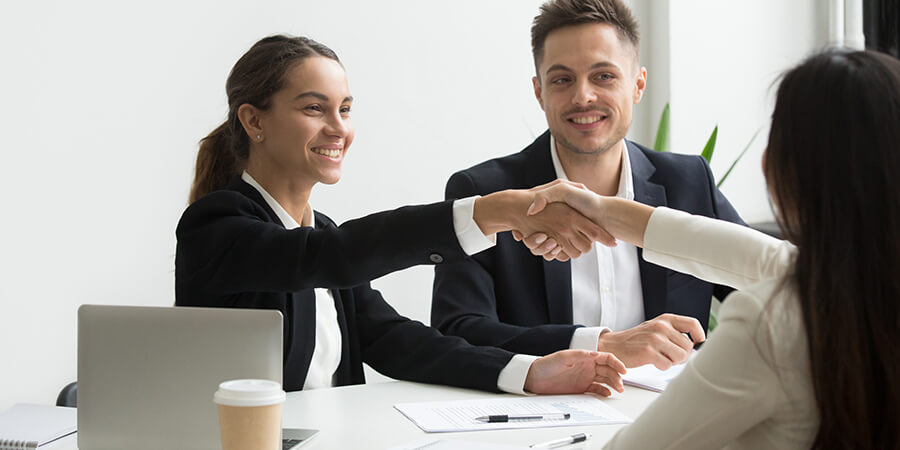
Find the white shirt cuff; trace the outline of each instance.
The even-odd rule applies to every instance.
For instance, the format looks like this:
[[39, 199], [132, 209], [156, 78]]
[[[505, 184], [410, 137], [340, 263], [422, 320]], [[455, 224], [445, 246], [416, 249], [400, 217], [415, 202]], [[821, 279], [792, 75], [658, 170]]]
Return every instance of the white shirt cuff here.
[[525, 392], [524, 387], [528, 372], [533, 362], [540, 358], [536, 356], [520, 354], [516, 354], [501, 371], [498, 377], [497, 385], [500, 390], [509, 393], [524, 395], [529, 395]]
[[570, 349], [578, 349], [592, 351], [597, 351], [599, 336], [606, 331], [610, 331], [609, 327], [580, 327], [575, 330], [570, 343]]
[[474, 220], [474, 207], [475, 199], [480, 196], [467, 197], [469, 198], [455, 200], [453, 204], [453, 222], [455, 231], [460, 245], [467, 255], [473, 255], [496, 245], [496, 234], [492, 234], [487, 236], [483, 233]]

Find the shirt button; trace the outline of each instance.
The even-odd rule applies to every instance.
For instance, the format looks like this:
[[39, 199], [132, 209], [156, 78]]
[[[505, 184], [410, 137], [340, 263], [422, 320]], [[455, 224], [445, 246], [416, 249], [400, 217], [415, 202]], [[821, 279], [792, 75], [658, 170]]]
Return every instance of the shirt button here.
[[602, 293], [608, 294], [610, 292], [610, 288], [608, 287], [603, 287], [602, 291], [604, 292]]
[[436, 253], [432, 253], [429, 257], [430, 261], [433, 263], [438, 264], [444, 261], [443, 257], [440, 254]]

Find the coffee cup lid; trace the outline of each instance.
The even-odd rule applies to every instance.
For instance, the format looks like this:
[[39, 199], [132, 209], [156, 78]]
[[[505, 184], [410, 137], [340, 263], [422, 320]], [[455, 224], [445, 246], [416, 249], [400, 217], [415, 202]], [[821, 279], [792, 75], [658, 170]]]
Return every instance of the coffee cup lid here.
[[266, 406], [274, 404], [282, 403], [286, 400], [286, 395], [279, 383], [270, 380], [248, 379], [223, 381], [214, 395], [214, 401], [216, 404], [229, 406]]

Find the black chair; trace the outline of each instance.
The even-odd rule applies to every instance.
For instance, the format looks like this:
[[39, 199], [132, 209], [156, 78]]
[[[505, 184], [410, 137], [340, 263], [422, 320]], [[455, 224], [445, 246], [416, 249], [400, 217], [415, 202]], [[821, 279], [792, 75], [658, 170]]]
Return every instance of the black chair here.
[[77, 407], [77, 382], [72, 382], [64, 387], [59, 394], [57, 400], [56, 405], [63, 407]]

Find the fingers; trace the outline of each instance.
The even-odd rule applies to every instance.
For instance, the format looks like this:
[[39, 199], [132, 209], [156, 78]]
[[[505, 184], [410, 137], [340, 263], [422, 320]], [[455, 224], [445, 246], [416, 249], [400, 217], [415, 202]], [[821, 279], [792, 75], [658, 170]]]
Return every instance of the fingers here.
[[613, 354], [608, 352], [598, 352], [598, 355], [595, 361], [598, 365], [606, 366], [612, 369], [616, 372], [620, 374], [625, 374], [627, 370], [625, 364]]
[[557, 247], [557, 242], [553, 239], [548, 237], [546, 234], [538, 232], [522, 239], [523, 244], [536, 256], [543, 256], [549, 253]]
[[[571, 189], [581, 189], [572, 183], [564, 180], [554, 180], [554, 181], [532, 189], [535, 194], [534, 201], [528, 210], [527, 215], [533, 215], [538, 213], [544, 209], [548, 203], [559, 202], [564, 202], [567, 194]], [[581, 188], [585, 187], [581, 184]]]
[[611, 397], [612, 394], [610, 390], [601, 384], [599, 383], [592, 383], [588, 388], [587, 392], [595, 393], [604, 397]]
[[692, 317], [676, 315], [674, 314], [667, 314], [663, 316], [669, 320], [675, 330], [689, 334], [692, 344], [705, 341], [705, 332], [697, 319]]

